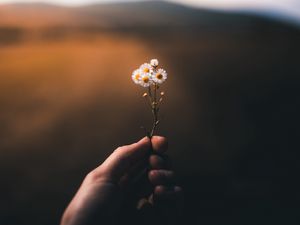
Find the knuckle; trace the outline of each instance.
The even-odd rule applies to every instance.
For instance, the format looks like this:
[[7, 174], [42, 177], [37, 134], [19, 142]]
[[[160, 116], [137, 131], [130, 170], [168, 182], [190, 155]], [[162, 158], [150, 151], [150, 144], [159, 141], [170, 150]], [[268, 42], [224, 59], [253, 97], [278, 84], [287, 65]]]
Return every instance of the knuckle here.
[[163, 170], [153, 170], [149, 171], [149, 176], [148, 174], [150, 181], [151, 181], [157, 184], [173, 184], [175, 181], [175, 173], [173, 171]]
[[94, 170], [91, 171], [86, 175], [85, 180], [87, 182], [93, 182], [95, 179], [96, 175]]
[[115, 152], [119, 153], [117, 152], [122, 152], [124, 149], [124, 147], [122, 146], [117, 147], [114, 151]]
[[98, 170], [97, 172], [95, 168], [94, 170], [90, 171], [87, 175], [86, 177], [87, 179], [92, 181], [97, 179], [99, 177], [99, 173]]
[[148, 174], [150, 179], [151, 179], [157, 175], [157, 172], [155, 170], [151, 170], [151, 172], [150, 170]]
[[103, 177], [103, 173], [101, 167], [99, 167], [91, 171], [86, 175], [85, 180], [86, 182], [90, 183], [94, 183], [101, 179]]
[[130, 156], [130, 149], [126, 148], [126, 146], [121, 146], [117, 148], [114, 150], [114, 153], [121, 156], [126, 158], [129, 154]]

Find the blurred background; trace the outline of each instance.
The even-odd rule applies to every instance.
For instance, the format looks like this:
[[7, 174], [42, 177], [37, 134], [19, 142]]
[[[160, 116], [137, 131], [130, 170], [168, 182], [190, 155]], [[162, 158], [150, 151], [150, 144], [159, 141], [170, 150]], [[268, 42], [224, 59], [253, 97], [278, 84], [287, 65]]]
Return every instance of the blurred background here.
[[137, 2], [117, 1], [24, 1], [0, 0], [0, 216], [0, 225], [57, 225], [64, 209], [78, 188], [85, 175], [99, 164], [118, 146], [134, 142], [144, 135], [141, 125], [150, 126], [151, 115], [141, 96], [144, 90], [131, 82], [131, 72], [144, 62], [157, 57], [169, 74], [169, 79], [163, 87], [167, 97], [162, 108], [162, 120], [159, 134], [167, 136], [170, 143], [169, 153], [186, 195], [186, 205], [185, 224], [222, 225], [247, 224], [299, 224], [300, 192], [299, 114], [300, 80], [300, 5], [298, 0], [251, 1], [239, 0], [141, 1]]

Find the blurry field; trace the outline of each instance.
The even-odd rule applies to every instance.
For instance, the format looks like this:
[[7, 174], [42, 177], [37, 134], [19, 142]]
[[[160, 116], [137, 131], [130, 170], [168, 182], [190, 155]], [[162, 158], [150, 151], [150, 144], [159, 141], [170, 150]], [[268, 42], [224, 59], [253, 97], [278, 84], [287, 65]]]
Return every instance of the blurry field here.
[[[73, 195], [86, 173], [98, 165], [117, 146], [133, 142], [144, 135], [140, 125], [149, 125], [151, 115], [142, 99], [143, 89], [134, 85], [131, 79], [131, 72], [142, 63], [157, 57], [169, 74], [169, 80], [163, 88], [168, 96], [162, 110], [163, 116], [160, 132], [170, 139], [170, 154], [173, 159], [175, 169], [186, 192], [186, 224], [297, 224], [297, 212], [299, 182], [293, 179], [300, 170], [298, 163], [299, 157], [299, 70], [300, 30], [283, 24], [249, 17], [243, 22], [229, 15], [212, 14], [199, 22], [193, 25], [191, 18], [184, 20], [187, 24], [182, 25], [174, 24], [168, 29], [153, 25], [144, 27], [140, 24], [130, 27], [121, 23], [120, 27], [92, 29], [87, 25], [75, 30], [64, 27], [29, 28], [15, 19], [0, 26], [0, 193], [0, 225], [38, 225], [57, 224], [64, 208]], [[230, 18], [232, 25], [222, 26], [214, 18]], [[207, 11], [195, 10], [190, 15], [210, 15]], [[171, 9], [167, 15], [173, 15]]]
[[[1, 103], [5, 105], [5, 109], [2, 115], [8, 123], [7, 130], [7, 134], [10, 138], [5, 141], [8, 145], [14, 144], [15, 140], [26, 141], [29, 137], [34, 137], [53, 127], [59, 118], [70, 113], [73, 109], [89, 107], [87, 105], [102, 101], [113, 102], [116, 100], [114, 95], [120, 94], [120, 97], [131, 96], [129, 77], [131, 68], [134, 64], [134, 60], [145, 59], [146, 49], [136, 41], [122, 39], [104, 35], [90, 42], [84, 42], [76, 40], [68, 41], [44, 43], [23, 43], [19, 45], [10, 46], [1, 48], [1, 59], [0, 70], [2, 75], [1, 80]], [[118, 107], [119, 102], [115, 102], [112, 107]], [[127, 104], [132, 104], [129, 100]], [[123, 59], [126, 55], [126, 61]]]

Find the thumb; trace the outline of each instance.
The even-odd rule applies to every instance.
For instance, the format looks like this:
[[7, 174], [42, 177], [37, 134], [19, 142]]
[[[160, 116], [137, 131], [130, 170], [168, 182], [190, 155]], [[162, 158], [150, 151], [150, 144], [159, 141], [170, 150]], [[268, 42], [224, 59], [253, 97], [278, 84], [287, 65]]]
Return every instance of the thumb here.
[[95, 171], [97, 174], [97, 171], [103, 176], [114, 181], [118, 181], [129, 169], [144, 159], [151, 148], [151, 142], [149, 138], [145, 137], [136, 143], [129, 145], [118, 147]]

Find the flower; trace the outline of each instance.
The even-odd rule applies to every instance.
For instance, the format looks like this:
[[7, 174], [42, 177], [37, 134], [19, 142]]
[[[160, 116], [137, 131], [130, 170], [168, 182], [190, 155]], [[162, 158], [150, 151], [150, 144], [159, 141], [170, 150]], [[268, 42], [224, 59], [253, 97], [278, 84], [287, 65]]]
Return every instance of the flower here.
[[155, 83], [157, 83], [162, 84], [167, 78], [167, 72], [163, 69], [159, 68], [161, 69], [157, 69], [157, 71], [153, 74], [152, 79]]
[[160, 92], [160, 97], [158, 91], [162, 83], [166, 80], [168, 75], [166, 71], [162, 68], [158, 68], [159, 61], [157, 59], [153, 59], [148, 63], [144, 63], [137, 69], [132, 73], [132, 80], [137, 84], [148, 89], [142, 96], [146, 101], [149, 106], [150, 106], [153, 118], [153, 124], [151, 130], [144, 129], [147, 136], [151, 139], [155, 133], [156, 130], [160, 122], [159, 118], [159, 114], [160, 108], [165, 95], [164, 91]]
[[140, 83], [139, 84], [144, 87], [149, 87], [153, 82], [150, 75], [148, 75], [144, 73], [145, 74], [142, 74], [140, 81]]
[[133, 83], [140, 84], [141, 82], [141, 73], [140, 69], [135, 70], [132, 74], [132, 80], [135, 82]]
[[154, 67], [157, 67], [159, 63], [160, 62], [156, 59], [152, 59], [150, 62], [150, 65]]
[[141, 73], [146, 75], [151, 76], [151, 75], [153, 72], [153, 68], [149, 63], [145, 63], [140, 66]]
[[167, 78], [167, 73], [164, 69], [160, 68], [157, 68], [159, 62], [157, 59], [153, 59], [149, 62], [151, 63], [145, 63], [141, 65], [139, 69], [135, 70], [132, 74], [132, 79], [134, 82], [135, 83], [140, 85], [144, 87], [150, 87], [151, 85], [155, 86], [158, 84], [162, 84]]

